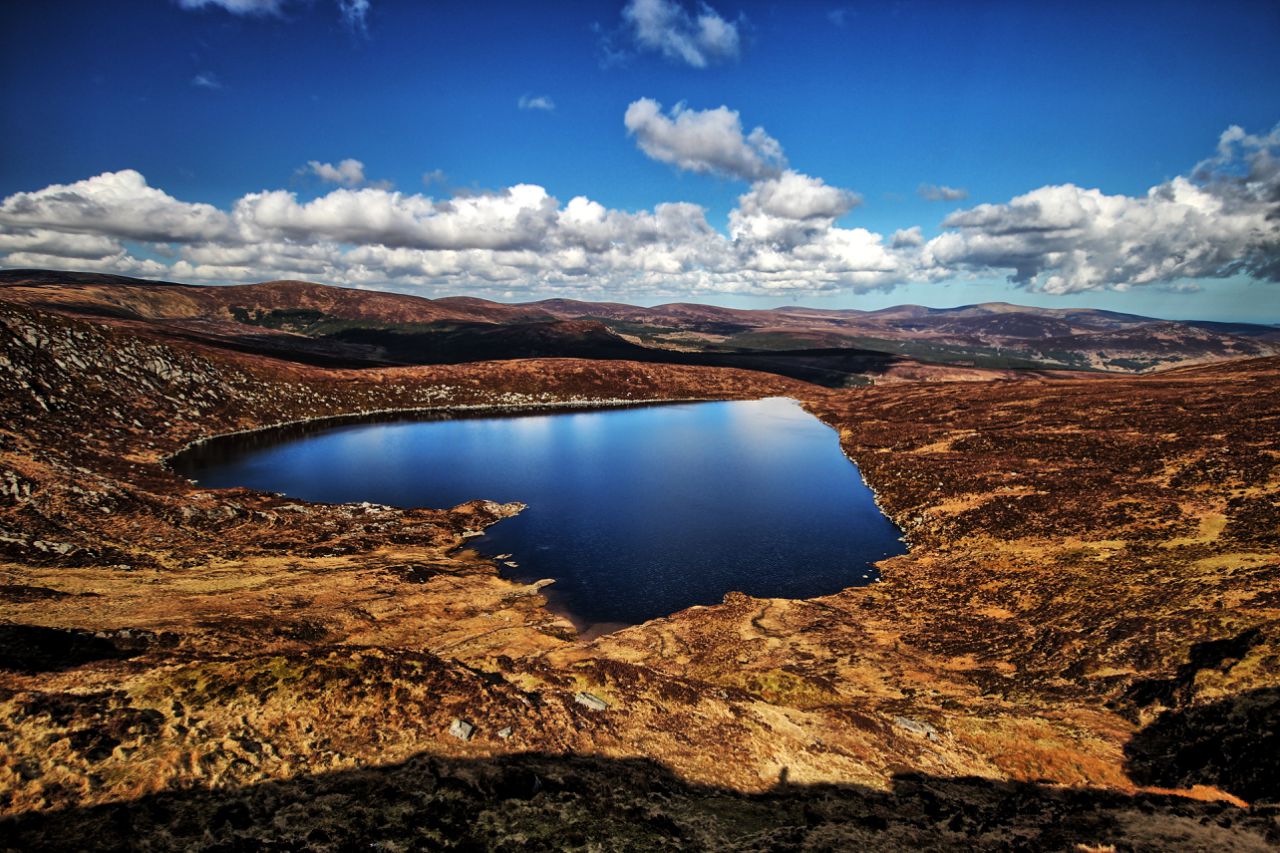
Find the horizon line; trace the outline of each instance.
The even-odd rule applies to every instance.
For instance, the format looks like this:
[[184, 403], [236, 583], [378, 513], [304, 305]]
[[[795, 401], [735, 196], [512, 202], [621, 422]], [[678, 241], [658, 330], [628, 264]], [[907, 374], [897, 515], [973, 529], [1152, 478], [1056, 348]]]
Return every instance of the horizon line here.
[[[188, 287], [249, 287], [280, 283], [292, 283], [424, 300], [429, 302], [463, 298], [501, 305], [534, 305], [542, 302], [561, 301], [600, 305], [618, 305], [649, 310], [674, 305], [689, 305], [752, 313], [766, 313], [800, 309], [831, 313], [881, 314], [904, 308], [921, 308], [932, 311], [952, 311], [989, 306], [1006, 306], [1032, 312], [1072, 312], [1087, 311], [1164, 322], [1237, 324], [1264, 327], [1280, 327], [1280, 320], [1215, 320], [1196, 318], [1171, 318], [1090, 306], [1043, 307], [999, 300], [943, 305], [908, 302], [872, 309], [852, 308], [820, 308], [800, 303], [782, 304], [765, 308], [742, 308], [701, 301], [676, 299], [647, 305], [615, 299], [595, 300], [569, 296], [551, 296], [508, 301], [465, 293], [428, 296], [380, 287], [337, 284], [307, 279], [264, 279], [252, 282], [198, 282], [148, 278], [109, 272], [28, 267], [7, 267], [0, 265], [0, 275], [30, 273], [95, 277], [149, 284]], [[7, 282], [0, 282], [0, 286], [13, 286]]]

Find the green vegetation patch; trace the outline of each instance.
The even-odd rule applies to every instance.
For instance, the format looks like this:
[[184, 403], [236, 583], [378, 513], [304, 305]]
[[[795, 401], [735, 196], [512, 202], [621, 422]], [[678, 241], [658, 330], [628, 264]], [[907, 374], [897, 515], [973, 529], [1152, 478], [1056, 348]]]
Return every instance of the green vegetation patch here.
[[836, 704], [841, 698], [831, 686], [820, 680], [803, 677], [783, 669], [767, 670], [743, 671], [725, 673], [714, 679], [716, 684], [739, 689], [772, 704], [806, 710]]

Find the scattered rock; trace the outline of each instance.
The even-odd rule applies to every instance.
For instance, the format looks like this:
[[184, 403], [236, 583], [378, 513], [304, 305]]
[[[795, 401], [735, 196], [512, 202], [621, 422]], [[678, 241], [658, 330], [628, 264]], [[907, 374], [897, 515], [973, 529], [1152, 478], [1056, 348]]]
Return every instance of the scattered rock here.
[[938, 732], [935, 727], [927, 723], [901, 716], [893, 717], [893, 724], [897, 727], [914, 734], [922, 736], [931, 741], [938, 741]]
[[406, 563], [404, 564], [396, 564], [387, 566], [387, 570], [404, 582], [419, 584], [425, 583], [445, 571], [442, 566], [419, 563]]
[[594, 711], [605, 711], [608, 707], [608, 703], [604, 700], [588, 692], [580, 691], [575, 694], [574, 698], [576, 702]]
[[466, 741], [470, 740], [474, 732], [474, 725], [467, 721], [459, 718], [454, 718], [449, 726], [448, 733], [453, 736], [461, 740]]

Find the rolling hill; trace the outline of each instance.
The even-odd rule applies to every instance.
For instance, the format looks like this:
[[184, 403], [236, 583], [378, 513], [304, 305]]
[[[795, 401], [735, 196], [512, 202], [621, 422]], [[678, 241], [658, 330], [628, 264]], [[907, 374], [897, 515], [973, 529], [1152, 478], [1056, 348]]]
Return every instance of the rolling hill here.
[[650, 307], [556, 299], [511, 305], [463, 295], [436, 299], [297, 281], [271, 281], [249, 285], [199, 286], [98, 274], [39, 270], [0, 270], [0, 299], [69, 314], [88, 315], [157, 335], [310, 364], [355, 367], [446, 363], [534, 357], [569, 357], [751, 368], [835, 387], [903, 378], [953, 378], [966, 371], [1067, 370], [1136, 373], [1280, 353], [1280, 328], [1257, 324], [1167, 320], [1093, 309], [1044, 309], [994, 302], [943, 309], [908, 304], [874, 311], [793, 307], [753, 310], [674, 302]]

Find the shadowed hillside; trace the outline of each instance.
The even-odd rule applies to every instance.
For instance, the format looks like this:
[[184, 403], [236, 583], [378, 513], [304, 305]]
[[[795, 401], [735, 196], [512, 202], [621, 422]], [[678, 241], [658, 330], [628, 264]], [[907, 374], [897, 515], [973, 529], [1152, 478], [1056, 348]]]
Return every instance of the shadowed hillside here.
[[948, 309], [903, 306], [875, 311], [806, 309], [742, 310], [683, 303], [646, 307], [558, 299], [511, 305], [469, 297], [433, 299], [288, 281], [220, 287], [197, 287], [90, 274], [34, 270], [0, 271], [0, 298], [38, 307], [144, 324], [151, 332], [304, 363], [356, 367], [542, 357], [617, 359], [754, 369], [834, 387], [907, 379], [959, 378], [971, 371], [1004, 371], [1004, 375], [1046, 369], [1133, 372], [1280, 353], [1280, 329], [1247, 324], [1182, 323], [1089, 309], [1040, 309], [993, 303]]
[[420, 756], [399, 764], [330, 773], [219, 791], [175, 791], [128, 802], [21, 817], [0, 824], [9, 845], [28, 851], [73, 849], [92, 838], [94, 850], [336, 850], [377, 848], [463, 850], [826, 850], [1067, 851], [1106, 849], [1157, 851], [1177, 849], [1264, 851], [1280, 841], [1273, 819], [1265, 813], [1243, 814], [1233, 806], [1151, 794], [1131, 797], [1106, 791], [910, 774], [896, 775], [886, 790], [853, 785], [792, 785], [783, 778], [771, 791], [748, 795], [722, 788], [692, 785], [652, 761], [527, 754], [492, 759], [450, 760]]

